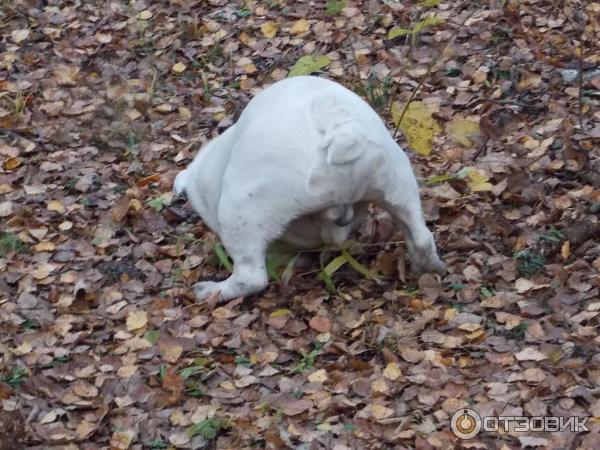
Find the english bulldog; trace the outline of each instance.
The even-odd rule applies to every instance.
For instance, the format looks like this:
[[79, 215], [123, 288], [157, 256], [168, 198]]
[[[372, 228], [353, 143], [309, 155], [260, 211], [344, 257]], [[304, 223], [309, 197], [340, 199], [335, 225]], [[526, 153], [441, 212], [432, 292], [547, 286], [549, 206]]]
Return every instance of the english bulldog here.
[[300, 249], [341, 244], [364, 220], [371, 202], [390, 212], [396, 226], [404, 233], [413, 273], [443, 272], [446, 266], [439, 258], [433, 236], [423, 220], [418, 185], [407, 156], [391, 136], [378, 114], [359, 96], [336, 82], [313, 76], [297, 76], [279, 81], [262, 91], [250, 101], [235, 124], [203, 147], [186, 169], [175, 176], [174, 195], [186, 194], [194, 209], [211, 229], [218, 234], [234, 265], [233, 273], [224, 282], [202, 281], [194, 284], [194, 294], [199, 301], [214, 295], [225, 301], [264, 290], [268, 283], [265, 259], [268, 246], [278, 238]]

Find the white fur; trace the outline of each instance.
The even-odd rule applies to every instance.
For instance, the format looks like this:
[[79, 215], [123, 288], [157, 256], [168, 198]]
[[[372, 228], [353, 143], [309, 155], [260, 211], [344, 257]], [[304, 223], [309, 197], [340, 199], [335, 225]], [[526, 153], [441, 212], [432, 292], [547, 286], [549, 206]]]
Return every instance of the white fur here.
[[189, 166], [176, 177], [173, 188], [176, 194], [186, 193], [193, 206], [207, 225], [219, 235], [234, 263], [233, 274], [223, 282], [199, 282], [193, 288], [198, 301], [217, 293], [224, 300], [257, 292], [265, 288], [268, 281], [265, 266], [265, 256], [268, 245], [279, 238], [299, 247], [315, 247], [324, 243], [337, 244], [343, 242], [364, 218], [369, 202], [376, 202], [391, 213], [398, 227], [403, 231], [414, 271], [444, 271], [444, 265], [439, 259], [433, 237], [423, 221], [417, 183], [407, 157], [390, 135], [383, 122], [371, 107], [359, 97], [339, 84], [322, 78], [305, 76], [286, 79], [267, 88], [250, 101], [237, 122], [219, 136], [204, 146]]

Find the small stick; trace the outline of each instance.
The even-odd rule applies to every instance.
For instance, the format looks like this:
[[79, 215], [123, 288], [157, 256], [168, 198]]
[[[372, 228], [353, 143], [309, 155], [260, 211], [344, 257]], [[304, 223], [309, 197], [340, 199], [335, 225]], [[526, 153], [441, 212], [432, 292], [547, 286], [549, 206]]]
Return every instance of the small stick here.
[[583, 54], [584, 50], [583, 43], [583, 26], [580, 27], [579, 52], [579, 63], [578, 86], [578, 118], [581, 131], [585, 130], [584, 129], [583, 122]]

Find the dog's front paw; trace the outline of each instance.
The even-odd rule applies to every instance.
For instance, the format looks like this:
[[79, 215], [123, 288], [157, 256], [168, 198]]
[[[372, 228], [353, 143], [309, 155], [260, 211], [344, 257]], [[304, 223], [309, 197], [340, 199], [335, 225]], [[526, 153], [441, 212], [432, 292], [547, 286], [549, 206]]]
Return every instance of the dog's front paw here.
[[209, 281], [204, 281], [193, 284], [193, 291], [197, 301], [202, 301], [208, 299], [209, 297], [216, 296], [217, 298], [221, 298], [221, 283], [217, 282]]

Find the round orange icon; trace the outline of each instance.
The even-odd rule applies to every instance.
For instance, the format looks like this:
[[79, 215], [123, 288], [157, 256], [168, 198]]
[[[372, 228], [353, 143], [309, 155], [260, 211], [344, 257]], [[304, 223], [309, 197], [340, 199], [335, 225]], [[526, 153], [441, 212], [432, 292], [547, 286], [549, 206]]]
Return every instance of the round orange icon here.
[[456, 436], [462, 439], [471, 439], [479, 433], [481, 429], [481, 418], [477, 412], [468, 408], [458, 410], [454, 413], [451, 419], [451, 429]]

